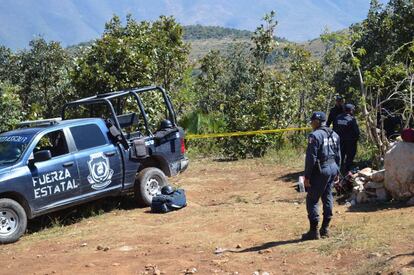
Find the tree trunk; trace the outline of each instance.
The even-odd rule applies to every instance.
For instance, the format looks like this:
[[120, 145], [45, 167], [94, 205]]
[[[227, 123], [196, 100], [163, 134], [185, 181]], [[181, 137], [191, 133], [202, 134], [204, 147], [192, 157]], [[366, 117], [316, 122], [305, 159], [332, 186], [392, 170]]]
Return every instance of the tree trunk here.
[[[364, 80], [362, 71], [359, 65], [356, 66], [360, 83], [360, 89], [362, 97], [362, 111], [365, 118], [367, 133], [370, 141], [376, 145], [380, 152], [381, 157], [384, 156], [387, 149], [387, 144], [383, 142], [383, 141], [377, 130], [377, 126], [375, 121], [373, 118], [373, 114], [368, 109], [367, 99], [368, 99], [367, 91]], [[353, 52], [352, 47], [349, 47], [349, 52], [354, 60], [355, 56]]]

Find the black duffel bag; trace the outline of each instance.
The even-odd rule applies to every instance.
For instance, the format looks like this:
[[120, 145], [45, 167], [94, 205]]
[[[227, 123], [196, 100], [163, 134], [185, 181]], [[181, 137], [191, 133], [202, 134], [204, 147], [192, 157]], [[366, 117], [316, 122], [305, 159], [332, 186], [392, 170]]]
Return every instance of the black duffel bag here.
[[154, 213], [165, 213], [177, 210], [182, 208], [187, 205], [186, 200], [185, 190], [181, 189], [174, 190], [171, 186], [164, 186], [161, 191], [161, 194], [155, 196], [152, 200], [151, 207], [151, 211]]

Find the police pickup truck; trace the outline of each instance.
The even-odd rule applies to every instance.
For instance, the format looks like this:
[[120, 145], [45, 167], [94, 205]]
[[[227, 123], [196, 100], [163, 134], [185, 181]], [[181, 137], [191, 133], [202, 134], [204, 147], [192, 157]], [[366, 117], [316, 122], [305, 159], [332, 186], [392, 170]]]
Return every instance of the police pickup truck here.
[[[9, 243], [17, 241], [25, 232], [28, 220], [41, 215], [104, 197], [134, 192], [137, 203], [142, 206], [149, 206], [153, 196], [159, 193], [161, 188], [167, 184], [167, 177], [176, 175], [187, 168], [189, 160], [185, 157], [184, 130], [177, 126], [175, 114], [171, 101], [167, 94], [161, 87], [151, 86], [99, 95], [68, 103], [63, 108], [61, 118], [45, 120], [24, 122], [15, 130], [0, 134], [0, 243]], [[144, 99], [156, 102], [165, 109], [165, 118], [160, 120], [161, 124], [154, 130], [154, 119], [146, 112]]]

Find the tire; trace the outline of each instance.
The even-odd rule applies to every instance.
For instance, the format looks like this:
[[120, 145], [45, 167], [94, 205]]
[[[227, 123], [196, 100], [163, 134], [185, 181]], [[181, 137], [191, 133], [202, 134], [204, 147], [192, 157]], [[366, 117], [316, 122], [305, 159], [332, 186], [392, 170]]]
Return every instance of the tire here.
[[25, 233], [27, 226], [27, 216], [25, 211], [21, 205], [17, 202], [11, 199], [5, 199], [0, 199], [0, 244], [5, 244], [12, 243], [18, 241], [21, 236]]
[[162, 187], [168, 185], [168, 180], [164, 173], [159, 168], [149, 167], [151, 168], [146, 168], [139, 172], [136, 178], [134, 190], [135, 198], [137, 202], [140, 207], [147, 207], [151, 205], [152, 199], [155, 195], [160, 193]]

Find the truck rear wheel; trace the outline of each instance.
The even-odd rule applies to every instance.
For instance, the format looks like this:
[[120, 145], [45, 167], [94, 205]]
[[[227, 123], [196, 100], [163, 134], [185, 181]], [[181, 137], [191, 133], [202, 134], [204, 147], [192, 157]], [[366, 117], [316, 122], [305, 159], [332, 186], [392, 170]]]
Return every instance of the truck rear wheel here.
[[27, 216], [25, 211], [21, 205], [17, 202], [13, 200], [4, 198], [6, 199], [0, 199], [0, 244], [4, 244], [11, 243], [18, 241], [21, 236], [25, 233], [27, 226]]
[[150, 167], [151, 168], [146, 168], [141, 171], [137, 176], [135, 183], [135, 198], [139, 206], [146, 207], [151, 205], [152, 198], [161, 192], [161, 187], [168, 185], [168, 180], [164, 173], [158, 168]]

